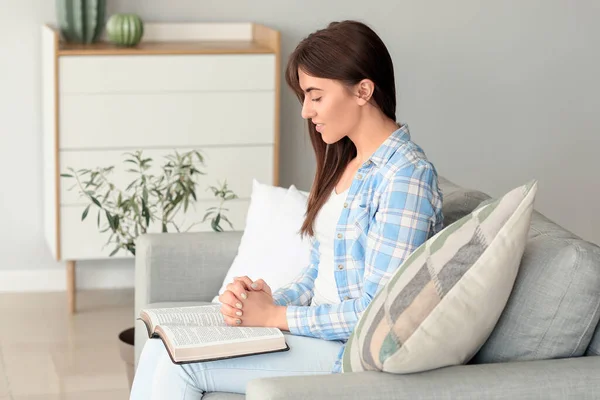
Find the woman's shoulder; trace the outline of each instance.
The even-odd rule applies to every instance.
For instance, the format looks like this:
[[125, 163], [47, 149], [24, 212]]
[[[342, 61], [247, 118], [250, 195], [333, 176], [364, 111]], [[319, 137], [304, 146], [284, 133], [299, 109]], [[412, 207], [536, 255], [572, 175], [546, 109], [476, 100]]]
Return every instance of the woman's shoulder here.
[[408, 177], [421, 176], [425, 179], [437, 178], [437, 172], [435, 167], [432, 162], [428, 159], [423, 149], [412, 141], [406, 141], [389, 159], [385, 164], [380, 167], [379, 173], [382, 177], [381, 184], [385, 186], [388, 183], [398, 179], [402, 180]]
[[377, 203], [383, 196], [387, 193], [402, 197], [402, 193], [409, 194], [411, 193], [434, 198], [438, 204], [437, 198], [441, 199], [442, 195], [439, 185], [437, 171], [433, 163], [429, 160], [421, 147], [411, 141], [406, 141], [397, 150], [387, 161], [387, 162], [379, 167], [374, 181], [372, 196], [374, 202]]

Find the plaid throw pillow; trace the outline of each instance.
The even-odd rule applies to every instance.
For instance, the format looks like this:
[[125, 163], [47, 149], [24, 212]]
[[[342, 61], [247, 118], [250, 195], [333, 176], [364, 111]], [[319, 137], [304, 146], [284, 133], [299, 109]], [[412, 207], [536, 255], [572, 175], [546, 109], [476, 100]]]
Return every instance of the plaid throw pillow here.
[[498, 200], [479, 208], [441, 231], [413, 252], [394, 274], [388, 283], [375, 297], [360, 319], [345, 348], [342, 371], [347, 372], [374, 370], [395, 373], [410, 373], [465, 363], [476, 353], [491, 333], [503, 310], [513, 287], [527, 239], [537, 186], [536, 180], [515, 189]]

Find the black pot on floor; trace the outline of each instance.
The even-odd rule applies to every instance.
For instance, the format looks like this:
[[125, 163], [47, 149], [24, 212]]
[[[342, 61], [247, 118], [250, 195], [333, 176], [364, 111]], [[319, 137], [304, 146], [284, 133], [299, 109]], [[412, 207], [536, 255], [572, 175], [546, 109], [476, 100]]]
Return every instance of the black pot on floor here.
[[129, 387], [131, 391], [134, 374], [134, 348], [135, 328], [130, 328], [121, 332], [118, 337], [119, 339], [119, 350], [121, 358], [125, 362], [126, 366], [126, 370], [129, 383]]

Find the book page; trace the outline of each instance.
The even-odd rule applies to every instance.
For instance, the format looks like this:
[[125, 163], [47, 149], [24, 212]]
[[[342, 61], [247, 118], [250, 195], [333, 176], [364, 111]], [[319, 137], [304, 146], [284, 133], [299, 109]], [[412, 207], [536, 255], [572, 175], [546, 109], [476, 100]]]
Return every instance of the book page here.
[[170, 308], [148, 309], [144, 310], [151, 319], [152, 327], [152, 331], [157, 325], [170, 326], [227, 326], [223, 316], [220, 312], [221, 305], [209, 305], [205, 306], [176, 307]]
[[236, 342], [263, 339], [271, 337], [280, 337], [283, 335], [280, 330], [276, 328], [254, 327], [231, 327], [226, 325], [222, 327], [180, 326], [163, 326], [162, 329], [175, 347], [196, 347], [221, 343], [232, 343]]

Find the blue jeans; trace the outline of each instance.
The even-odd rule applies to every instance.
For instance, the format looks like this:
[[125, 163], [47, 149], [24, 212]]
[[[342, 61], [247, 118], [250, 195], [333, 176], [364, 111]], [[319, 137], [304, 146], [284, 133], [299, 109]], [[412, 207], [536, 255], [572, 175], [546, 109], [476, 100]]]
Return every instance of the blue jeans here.
[[164, 399], [183, 400], [200, 400], [205, 392], [228, 392], [245, 394], [247, 382], [259, 378], [302, 375], [330, 374], [343, 343], [339, 341], [329, 341], [315, 338], [293, 335], [286, 332], [285, 336], [290, 349], [289, 351], [248, 356], [215, 361], [194, 363], [179, 365], [172, 363], [163, 343], [160, 339], [148, 339], [140, 357], [131, 393], [130, 400], [160, 400]]

